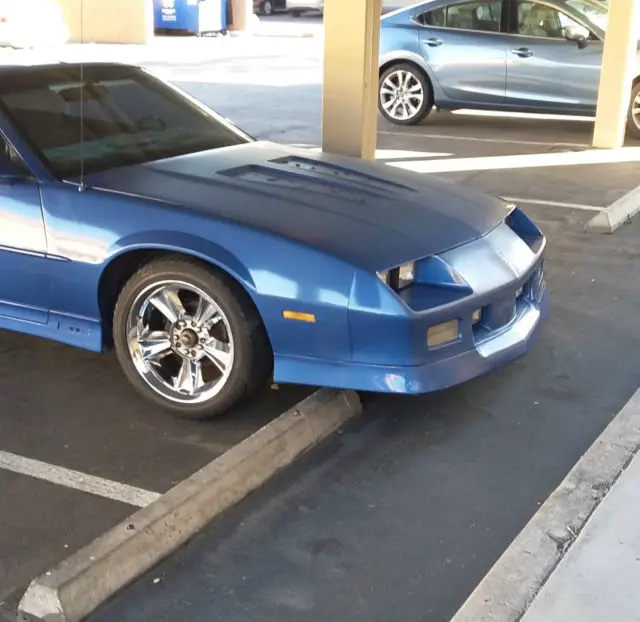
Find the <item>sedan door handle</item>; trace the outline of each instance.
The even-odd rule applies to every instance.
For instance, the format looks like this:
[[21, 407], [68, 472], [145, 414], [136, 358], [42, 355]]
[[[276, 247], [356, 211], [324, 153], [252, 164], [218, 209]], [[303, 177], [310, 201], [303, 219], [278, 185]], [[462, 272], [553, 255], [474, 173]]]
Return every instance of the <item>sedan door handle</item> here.
[[512, 50], [512, 53], [520, 57], [529, 57], [533, 56], [534, 53], [530, 49], [525, 47], [520, 47], [522, 48], [517, 48]]
[[443, 44], [442, 40], [436, 37], [433, 37], [422, 41], [431, 47], [435, 47], [439, 46]]

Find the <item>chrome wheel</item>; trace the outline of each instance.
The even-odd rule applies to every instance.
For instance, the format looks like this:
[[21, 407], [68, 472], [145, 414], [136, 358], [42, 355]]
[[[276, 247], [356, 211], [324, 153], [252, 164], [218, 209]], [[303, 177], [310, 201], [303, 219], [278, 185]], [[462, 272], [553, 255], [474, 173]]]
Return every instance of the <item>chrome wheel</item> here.
[[403, 69], [399, 69], [388, 74], [383, 81], [380, 88], [380, 98], [381, 106], [390, 118], [400, 121], [407, 121], [417, 116], [423, 107], [425, 100], [425, 92], [421, 81], [410, 71]]
[[164, 398], [180, 404], [196, 404], [204, 402], [219, 394], [226, 385], [233, 368], [235, 358], [233, 338], [228, 318], [213, 298], [199, 288], [186, 282], [172, 280], [154, 283], [142, 291], [133, 302], [127, 316], [127, 342], [129, 355], [138, 373], [145, 383]]

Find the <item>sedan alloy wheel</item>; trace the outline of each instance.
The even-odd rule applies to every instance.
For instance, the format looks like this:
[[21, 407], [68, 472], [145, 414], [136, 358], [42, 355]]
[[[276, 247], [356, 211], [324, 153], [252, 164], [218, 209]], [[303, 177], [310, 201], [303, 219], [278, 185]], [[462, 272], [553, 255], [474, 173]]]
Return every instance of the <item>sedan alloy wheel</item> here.
[[419, 70], [408, 64], [400, 64], [385, 71], [380, 78], [379, 87], [379, 108], [382, 114], [393, 123], [408, 125], [418, 123], [429, 113], [431, 106], [431, 91], [427, 82]]
[[635, 139], [640, 139], [640, 82], [639, 82], [633, 86], [627, 117], [627, 131], [630, 136]]

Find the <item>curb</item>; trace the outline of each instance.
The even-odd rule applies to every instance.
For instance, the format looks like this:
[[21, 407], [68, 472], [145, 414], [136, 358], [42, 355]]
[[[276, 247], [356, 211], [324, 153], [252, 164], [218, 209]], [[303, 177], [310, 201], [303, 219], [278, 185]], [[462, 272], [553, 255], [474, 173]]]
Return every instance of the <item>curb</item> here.
[[354, 416], [362, 413], [362, 405], [356, 392], [320, 389], [148, 505], [60, 563], [50, 571], [33, 580], [20, 602], [18, 611], [21, 621], [79, 622], [119, 590], [137, 578], [198, 533], [211, 520], [246, 496]]
[[562, 558], [573, 543], [591, 515], [640, 448], [640, 388], [582, 457], [503, 554], [454, 616], [450, 622], [516, 622], [520, 620]]
[[591, 233], [613, 233], [622, 225], [630, 221], [631, 218], [640, 212], [640, 186], [638, 186], [614, 202], [587, 222], [584, 228], [585, 231]]

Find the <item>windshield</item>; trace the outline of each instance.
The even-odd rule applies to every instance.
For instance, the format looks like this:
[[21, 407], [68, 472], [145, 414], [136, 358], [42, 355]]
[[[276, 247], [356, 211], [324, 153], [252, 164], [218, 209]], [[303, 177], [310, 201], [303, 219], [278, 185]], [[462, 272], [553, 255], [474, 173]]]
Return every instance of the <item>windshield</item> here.
[[[0, 106], [53, 175], [60, 179], [79, 176], [83, 154], [85, 173], [99, 172], [113, 167], [137, 164], [250, 142], [251, 138], [217, 115], [168, 85], [137, 68], [107, 65], [88, 65], [83, 67], [82, 81], [80, 65], [28, 68], [8, 72], [0, 81]], [[81, 108], [84, 112], [81, 132]], [[84, 149], [80, 142], [84, 133]]]
[[582, 15], [592, 23], [597, 26], [606, 31], [608, 20], [608, 6], [600, 0], [566, 0], [568, 6], [569, 6]]

